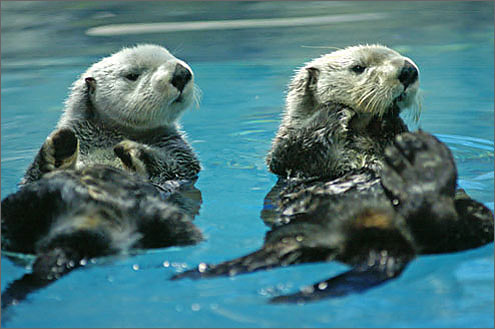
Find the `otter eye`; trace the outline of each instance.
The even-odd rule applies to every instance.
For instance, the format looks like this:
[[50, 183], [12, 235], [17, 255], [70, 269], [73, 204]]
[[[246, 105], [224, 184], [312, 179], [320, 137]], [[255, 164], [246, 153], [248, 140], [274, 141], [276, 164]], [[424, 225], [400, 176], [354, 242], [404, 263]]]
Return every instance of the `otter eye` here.
[[139, 77], [139, 74], [135, 73], [132, 73], [125, 75], [125, 78], [132, 81], [136, 81]]
[[360, 65], [356, 65], [352, 67], [351, 66], [351, 70], [356, 73], [359, 74], [363, 73], [365, 71], [366, 67]]

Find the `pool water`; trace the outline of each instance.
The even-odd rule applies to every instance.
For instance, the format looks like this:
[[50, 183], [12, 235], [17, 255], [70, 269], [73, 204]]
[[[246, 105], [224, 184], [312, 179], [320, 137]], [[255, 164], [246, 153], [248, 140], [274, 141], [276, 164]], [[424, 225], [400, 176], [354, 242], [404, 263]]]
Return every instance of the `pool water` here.
[[[172, 275], [203, 262], [216, 263], [246, 254], [261, 247], [266, 229], [260, 217], [264, 197], [277, 179], [267, 171], [264, 159], [280, 121], [286, 87], [295, 69], [306, 61], [339, 47], [361, 43], [382, 43], [413, 59], [420, 66], [423, 109], [420, 123], [409, 122], [412, 129], [419, 127], [436, 135], [452, 149], [459, 173], [459, 185], [475, 198], [494, 210], [494, 59], [493, 2], [365, 2], [195, 2], [1, 2], [2, 53], [1, 58], [1, 198], [17, 190], [16, 185], [46, 137], [55, 127], [70, 85], [90, 64], [124, 46], [139, 43], [155, 43], [165, 46], [192, 66], [203, 95], [200, 108], [188, 111], [180, 121], [203, 165], [196, 187], [202, 191], [203, 203], [195, 223], [204, 233], [207, 240], [195, 246], [160, 249], [129, 256], [99, 258], [32, 295], [1, 316], [4, 327], [494, 327], [494, 244], [458, 253], [417, 257], [398, 279], [364, 293], [301, 305], [272, 305], [267, 303], [269, 297], [297, 291], [301, 287], [343, 272], [347, 267], [337, 262], [301, 265], [227, 278], [169, 281]], [[1, 256], [1, 289], [30, 270]], [[158, 25], [158, 30], [137, 30], [135, 23], [192, 22], [214, 21], [213, 25]], [[112, 24], [126, 24], [116, 29], [101, 28]], [[311, 16], [322, 16], [323, 23], [315, 23]]]

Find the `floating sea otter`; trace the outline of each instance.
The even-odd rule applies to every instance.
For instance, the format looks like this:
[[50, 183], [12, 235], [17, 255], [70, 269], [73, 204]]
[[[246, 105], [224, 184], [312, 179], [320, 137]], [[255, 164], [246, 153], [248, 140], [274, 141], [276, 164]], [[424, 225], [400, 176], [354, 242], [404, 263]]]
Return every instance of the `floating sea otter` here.
[[410, 261], [418, 254], [451, 252], [480, 246], [494, 240], [493, 215], [485, 206], [469, 198], [463, 190], [456, 190], [457, 173], [451, 153], [445, 145], [431, 135], [421, 131], [411, 134], [398, 114], [404, 109], [413, 107], [419, 115], [417, 99], [419, 80], [418, 68], [411, 60], [384, 46], [374, 45], [350, 47], [330, 53], [312, 61], [298, 71], [289, 87], [284, 117], [267, 158], [270, 171], [278, 175], [279, 180], [266, 197], [262, 218], [271, 228], [261, 249], [245, 256], [216, 265], [200, 264], [197, 269], [178, 274], [173, 279], [188, 277], [193, 278], [232, 275], [299, 263], [338, 260], [351, 266], [350, 271], [302, 289], [297, 293], [273, 298], [272, 302], [292, 302], [307, 301], [364, 291], [399, 275]]
[[2, 295], [2, 307], [24, 298], [29, 292], [49, 283], [94, 257], [125, 252], [137, 248], [154, 248], [198, 243], [203, 236], [191, 222], [201, 203], [201, 193], [193, 187], [201, 167], [198, 160], [176, 123], [181, 114], [195, 101], [194, 74], [187, 64], [171, 55], [165, 48], [153, 45], [141, 45], [133, 48], [126, 48], [94, 64], [74, 83], [63, 114], [56, 129], [46, 140], [25, 174], [20, 190], [2, 200], [2, 251], [36, 255], [32, 272], [10, 285]]

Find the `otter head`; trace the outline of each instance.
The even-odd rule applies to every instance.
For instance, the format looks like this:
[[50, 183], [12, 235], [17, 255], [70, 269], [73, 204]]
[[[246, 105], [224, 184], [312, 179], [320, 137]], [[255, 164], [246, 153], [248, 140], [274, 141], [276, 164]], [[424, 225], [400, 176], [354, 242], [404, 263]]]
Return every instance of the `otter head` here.
[[[194, 76], [190, 67], [184, 62], [171, 55], [165, 48], [154, 45], [141, 45], [131, 48], [125, 48], [91, 66], [75, 84], [71, 96], [78, 97], [83, 93], [77, 92], [77, 88], [84, 88], [91, 107], [92, 113], [105, 123], [134, 130], [146, 130], [173, 124], [183, 112], [194, 101]], [[69, 98], [68, 107], [72, 104]], [[72, 111], [78, 111], [77, 106]]]
[[417, 95], [419, 84], [419, 70], [413, 61], [386, 47], [378, 45], [367, 45], [365, 46], [353, 46], [327, 54], [308, 63], [298, 71], [289, 87], [287, 99], [287, 114], [292, 121], [303, 120], [309, 117], [322, 105], [328, 103], [335, 103], [342, 104], [352, 109], [358, 114], [364, 114], [381, 117], [387, 113], [395, 110], [397, 113], [406, 108], [416, 108], [416, 117], [419, 113]]

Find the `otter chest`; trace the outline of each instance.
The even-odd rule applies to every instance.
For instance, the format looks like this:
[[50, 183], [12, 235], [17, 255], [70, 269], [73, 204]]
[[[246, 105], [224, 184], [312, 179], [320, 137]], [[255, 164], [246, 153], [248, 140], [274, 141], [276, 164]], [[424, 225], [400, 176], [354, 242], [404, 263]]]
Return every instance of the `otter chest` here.
[[113, 149], [118, 143], [127, 138], [117, 131], [112, 131], [104, 130], [93, 125], [85, 124], [86, 125], [81, 125], [75, 128], [76, 134], [79, 140], [79, 148], [80, 152], [78, 161], [79, 165], [84, 166], [95, 164], [99, 164], [108, 165], [119, 168], [122, 168], [122, 164], [119, 158], [115, 154]]

